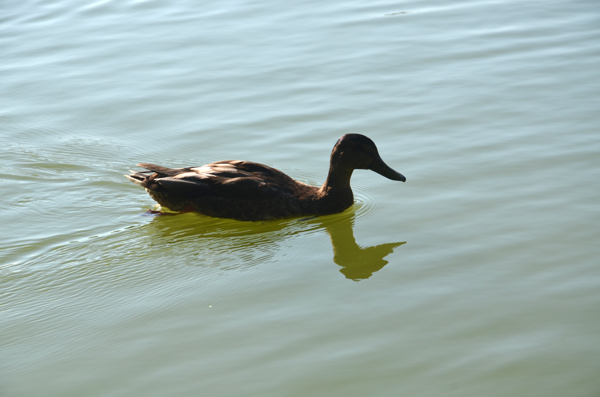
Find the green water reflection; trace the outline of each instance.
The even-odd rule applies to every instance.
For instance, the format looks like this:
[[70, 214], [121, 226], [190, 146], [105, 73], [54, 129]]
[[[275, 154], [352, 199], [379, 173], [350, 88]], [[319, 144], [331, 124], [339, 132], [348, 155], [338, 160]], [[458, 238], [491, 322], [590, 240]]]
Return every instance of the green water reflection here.
[[341, 214], [320, 217], [262, 222], [241, 222], [233, 220], [213, 218], [197, 214], [186, 214], [175, 216], [155, 216], [152, 222], [142, 228], [144, 234], [150, 237], [154, 245], [159, 245], [179, 252], [182, 257], [194, 258], [194, 262], [201, 261], [203, 265], [208, 265], [209, 260], [215, 265], [227, 263], [226, 268], [247, 267], [255, 266], [277, 257], [277, 253], [284, 249], [284, 241], [298, 235], [318, 234], [330, 236], [333, 252], [333, 262], [341, 267], [340, 272], [348, 279], [356, 281], [367, 279], [389, 263], [385, 258], [404, 242], [394, 242], [364, 247], [357, 244], [353, 230], [355, 226], [356, 214], [352, 209]]
[[324, 226], [331, 239], [333, 250], [333, 260], [337, 265], [341, 266], [340, 272], [346, 276], [346, 278], [356, 281], [369, 278], [376, 272], [382, 269], [389, 262], [383, 258], [393, 252], [395, 248], [407, 242], [395, 242], [366, 247], [359, 246], [356, 242], [353, 232], [355, 217], [353, 213], [352, 216], [345, 216], [340, 218], [336, 223], [332, 224], [324, 223]]

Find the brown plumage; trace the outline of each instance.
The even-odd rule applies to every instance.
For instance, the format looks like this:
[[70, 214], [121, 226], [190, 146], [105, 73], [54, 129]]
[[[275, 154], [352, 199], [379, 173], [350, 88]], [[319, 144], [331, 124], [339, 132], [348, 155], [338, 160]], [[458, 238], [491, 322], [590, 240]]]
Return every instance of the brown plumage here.
[[299, 216], [331, 214], [341, 212], [350, 207], [354, 201], [350, 183], [350, 178], [354, 169], [370, 169], [390, 179], [404, 182], [406, 178], [386, 165], [381, 158], [373, 141], [365, 136], [357, 134], [346, 134], [338, 140], [331, 154], [329, 173], [326, 182], [320, 187], [311, 186], [295, 180], [278, 170], [262, 164], [237, 160], [218, 161], [199, 167], [172, 169], [147, 163], [137, 164], [150, 171], [133, 172], [125, 176], [133, 182], [145, 188], [151, 197], [161, 205], [175, 211], [192, 210], [210, 216], [248, 221], [252, 221]]

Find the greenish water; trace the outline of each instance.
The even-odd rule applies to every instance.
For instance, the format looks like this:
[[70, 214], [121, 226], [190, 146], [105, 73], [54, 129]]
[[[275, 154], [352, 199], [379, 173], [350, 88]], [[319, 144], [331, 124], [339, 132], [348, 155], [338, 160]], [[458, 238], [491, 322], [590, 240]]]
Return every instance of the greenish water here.
[[[343, 2], [288, 4], [272, 1], [174, 2], [4, 1], [0, 21], [0, 188], [3, 193], [0, 234], [0, 396], [154, 396], [177, 395], [236, 396], [597, 396], [600, 392], [600, 188], [600, 9], [594, 1]], [[230, 158], [267, 163], [306, 183], [321, 185], [326, 177], [330, 150], [344, 133], [362, 133], [374, 139], [385, 162], [408, 177], [404, 185], [368, 171], [355, 171], [352, 182], [357, 204], [344, 213], [324, 217], [263, 222], [238, 222], [191, 214], [154, 218], [143, 213], [155, 203], [122, 175], [141, 161], [170, 166], [194, 166]]]

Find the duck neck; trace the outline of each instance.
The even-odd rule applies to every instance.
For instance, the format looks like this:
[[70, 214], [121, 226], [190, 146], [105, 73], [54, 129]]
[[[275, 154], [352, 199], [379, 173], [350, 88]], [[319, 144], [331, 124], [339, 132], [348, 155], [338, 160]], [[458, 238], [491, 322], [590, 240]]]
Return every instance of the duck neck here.
[[353, 194], [350, 185], [350, 180], [353, 172], [353, 168], [339, 167], [335, 167], [331, 164], [327, 179], [320, 189], [319, 192], [321, 196], [329, 198], [338, 203], [346, 208], [353, 204]]

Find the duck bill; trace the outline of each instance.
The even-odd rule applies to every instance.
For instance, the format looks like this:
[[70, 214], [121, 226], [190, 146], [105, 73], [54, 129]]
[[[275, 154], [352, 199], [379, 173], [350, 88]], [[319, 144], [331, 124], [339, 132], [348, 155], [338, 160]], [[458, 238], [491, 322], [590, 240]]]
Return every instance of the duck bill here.
[[379, 160], [374, 162], [370, 169], [375, 172], [389, 179], [399, 181], [406, 182], [406, 177], [398, 172], [394, 170], [384, 163], [380, 158]]

